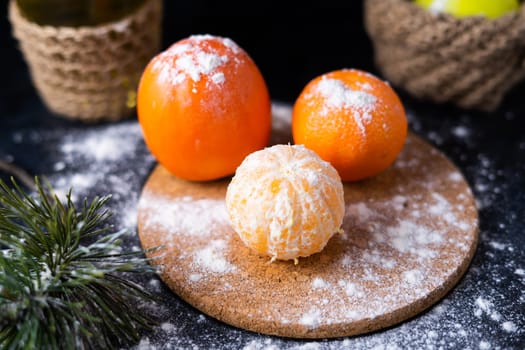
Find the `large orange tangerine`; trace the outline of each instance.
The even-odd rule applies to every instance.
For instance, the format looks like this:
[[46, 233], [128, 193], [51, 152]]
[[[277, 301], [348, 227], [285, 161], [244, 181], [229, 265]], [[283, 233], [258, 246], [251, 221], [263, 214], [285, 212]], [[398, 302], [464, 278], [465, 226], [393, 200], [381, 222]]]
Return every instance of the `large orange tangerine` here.
[[394, 162], [404, 145], [407, 134], [407, 120], [404, 107], [397, 94], [388, 83], [367, 72], [354, 69], [341, 69], [318, 76], [308, 83], [297, 98], [293, 107], [292, 130], [294, 143], [302, 144], [318, 153], [323, 159], [330, 162], [338, 171], [343, 181], [355, 181], [376, 175], [386, 169]]
[[183, 179], [200, 181], [211, 180], [233, 174], [236, 168], [249, 153], [263, 148], [268, 144], [271, 128], [271, 103], [267, 87], [260, 71], [248, 54], [231, 39], [210, 35], [193, 35], [175, 43], [169, 48], [152, 59], [144, 70], [139, 84], [137, 96], [137, 111], [145, 142], [151, 152], [161, 165], [173, 174]]
[[301, 145], [275, 145], [251, 154], [241, 163], [227, 189], [226, 204], [231, 225], [246, 245], [259, 254], [269, 256], [273, 259], [288, 260], [309, 256], [322, 250], [334, 233], [340, 230], [345, 210], [343, 185], [337, 172], [330, 163], [324, 161], [314, 152]]

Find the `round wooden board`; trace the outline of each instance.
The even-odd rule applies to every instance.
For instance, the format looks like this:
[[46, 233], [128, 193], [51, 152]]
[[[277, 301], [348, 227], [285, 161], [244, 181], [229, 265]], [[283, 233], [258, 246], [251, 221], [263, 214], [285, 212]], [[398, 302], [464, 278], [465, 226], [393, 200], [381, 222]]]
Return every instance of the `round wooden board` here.
[[[160, 277], [180, 297], [201, 311], [228, 324], [256, 332], [295, 338], [326, 338], [356, 335], [394, 325], [418, 314], [435, 303], [452, 289], [467, 269], [475, 251], [478, 237], [478, 215], [473, 195], [462, 174], [443, 154], [415, 135], [410, 134], [405, 147], [393, 166], [378, 176], [364, 181], [344, 184], [346, 211], [343, 226], [344, 233], [333, 236], [322, 252], [300, 260], [296, 266], [293, 261], [276, 261], [271, 264], [269, 258], [256, 255], [243, 244], [228, 223], [224, 198], [230, 178], [204, 183], [184, 181], [171, 175], [160, 165], [156, 167], [143, 188], [138, 208], [138, 233], [143, 248], [164, 247], [150, 255], [159, 258], [154, 262], [161, 265]], [[289, 109], [274, 108], [274, 143], [288, 143], [289, 139]]]

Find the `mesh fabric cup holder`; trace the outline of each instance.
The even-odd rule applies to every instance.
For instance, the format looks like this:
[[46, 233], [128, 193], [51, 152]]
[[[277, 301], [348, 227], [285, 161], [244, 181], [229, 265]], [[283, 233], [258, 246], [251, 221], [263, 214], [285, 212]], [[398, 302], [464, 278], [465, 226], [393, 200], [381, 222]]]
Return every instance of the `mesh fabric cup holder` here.
[[14, 36], [17, 40], [30, 71], [31, 78], [40, 96], [48, 109], [57, 114], [67, 118], [93, 122], [103, 120], [115, 121], [130, 116], [134, 110], [133, 103], [138, 82], [144, 68], [149, 61], [160, 49], [161, 39], [162, 0], [148, 0], [138, 9], [120, 20], [95, 26], [69, 27], [57, 27], [37, 24], [23, 17], [15, 0], [9, 2], [9, 18]]
[[525, 8], [523, 4], [518, 11], [493, 20], [480, 17], [456, 18], [447, 14], [431, 13], [409, 0], [365, 0], [364, 11], [365, 28], [373, 44], [375, 64], [387, 80], [405, 90], [414, 96], [439, 103], [449, 102], [465, 109], [474, 109], [484, 111], [492, 111], [498, 108], [507, 92], [525, 77]]

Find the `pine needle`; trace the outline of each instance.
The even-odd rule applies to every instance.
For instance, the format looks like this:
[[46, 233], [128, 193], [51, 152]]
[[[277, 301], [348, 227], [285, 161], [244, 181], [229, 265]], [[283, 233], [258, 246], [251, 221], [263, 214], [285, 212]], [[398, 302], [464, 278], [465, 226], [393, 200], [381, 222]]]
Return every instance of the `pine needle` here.
[[71, 190], [67, 195], [64, 203], [54, 194], [50, 185], [43, 186], [36, 176], [35, 181], [36, 193], [32, 196], [24, 192], [12, 177], [11, 188], [0, 180], [0, 349], [107, 349], [120, 347], [138, 342], [142, 331], [150, 331], [155, 324], [152, 319], [138, 312], [131, 312], [139, 302], [157, 302], [156, 298], [137, 284], [123, 277], [127, 273], [154, 273], [154, 268], [144, 256], [144, 252], [123, 252], [121, 247], [123, 231], [109, 233], [110, 227], [107, 222], [111, 214], [105, 207], [111, 196], [98, 197], [89, 202], [85, 199], [78, 210], [71, 199]]

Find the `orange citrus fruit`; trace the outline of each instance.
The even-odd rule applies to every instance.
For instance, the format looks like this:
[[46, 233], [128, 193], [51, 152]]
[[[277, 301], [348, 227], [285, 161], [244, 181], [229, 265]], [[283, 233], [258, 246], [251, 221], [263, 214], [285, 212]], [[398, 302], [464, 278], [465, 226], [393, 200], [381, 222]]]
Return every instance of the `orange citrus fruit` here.
[[237, 169], [234, 176], [227, 189], [226, 204], [228, 215], [232, 226], [245, 244], [259, 254], [269, 256], [273, 259], [288, 260], [307, 256], [321, 251], [335, 232], [340, 230], [345, 210], [343, 185], [335, 168], [329, 163], [323, 160], [314, 152], [301, 145], [274, 145], [248, 155]]
[[343, 181], [355, 181], [376, 175], [386, 169], [394, 162], [404, 145], [407, 135], [407, 120], [404, 106], [396, 93], [388, 83], [367, 72], [354, 69], [341, 69], [318, 76], [306, 85], [294, 103], [292, 115], [292, 131], [294, 143], [302, 144], [318, 153], [325, 160], [331, 163], [338, 171]]
[[212, 180], [233, 174], [236, 168], [249, 153], [264, 148], [268, 143], [271, 130], [271, 103], [267, 86], [259, 69], [249, 55], [231, 39], [212, 35], [193, 35], [174, 43], [171, 47], [152, 58], [142, 74], [137, 93], [137, 113], [146, 145], [160, 164], [173, 174], [186, 180]]

